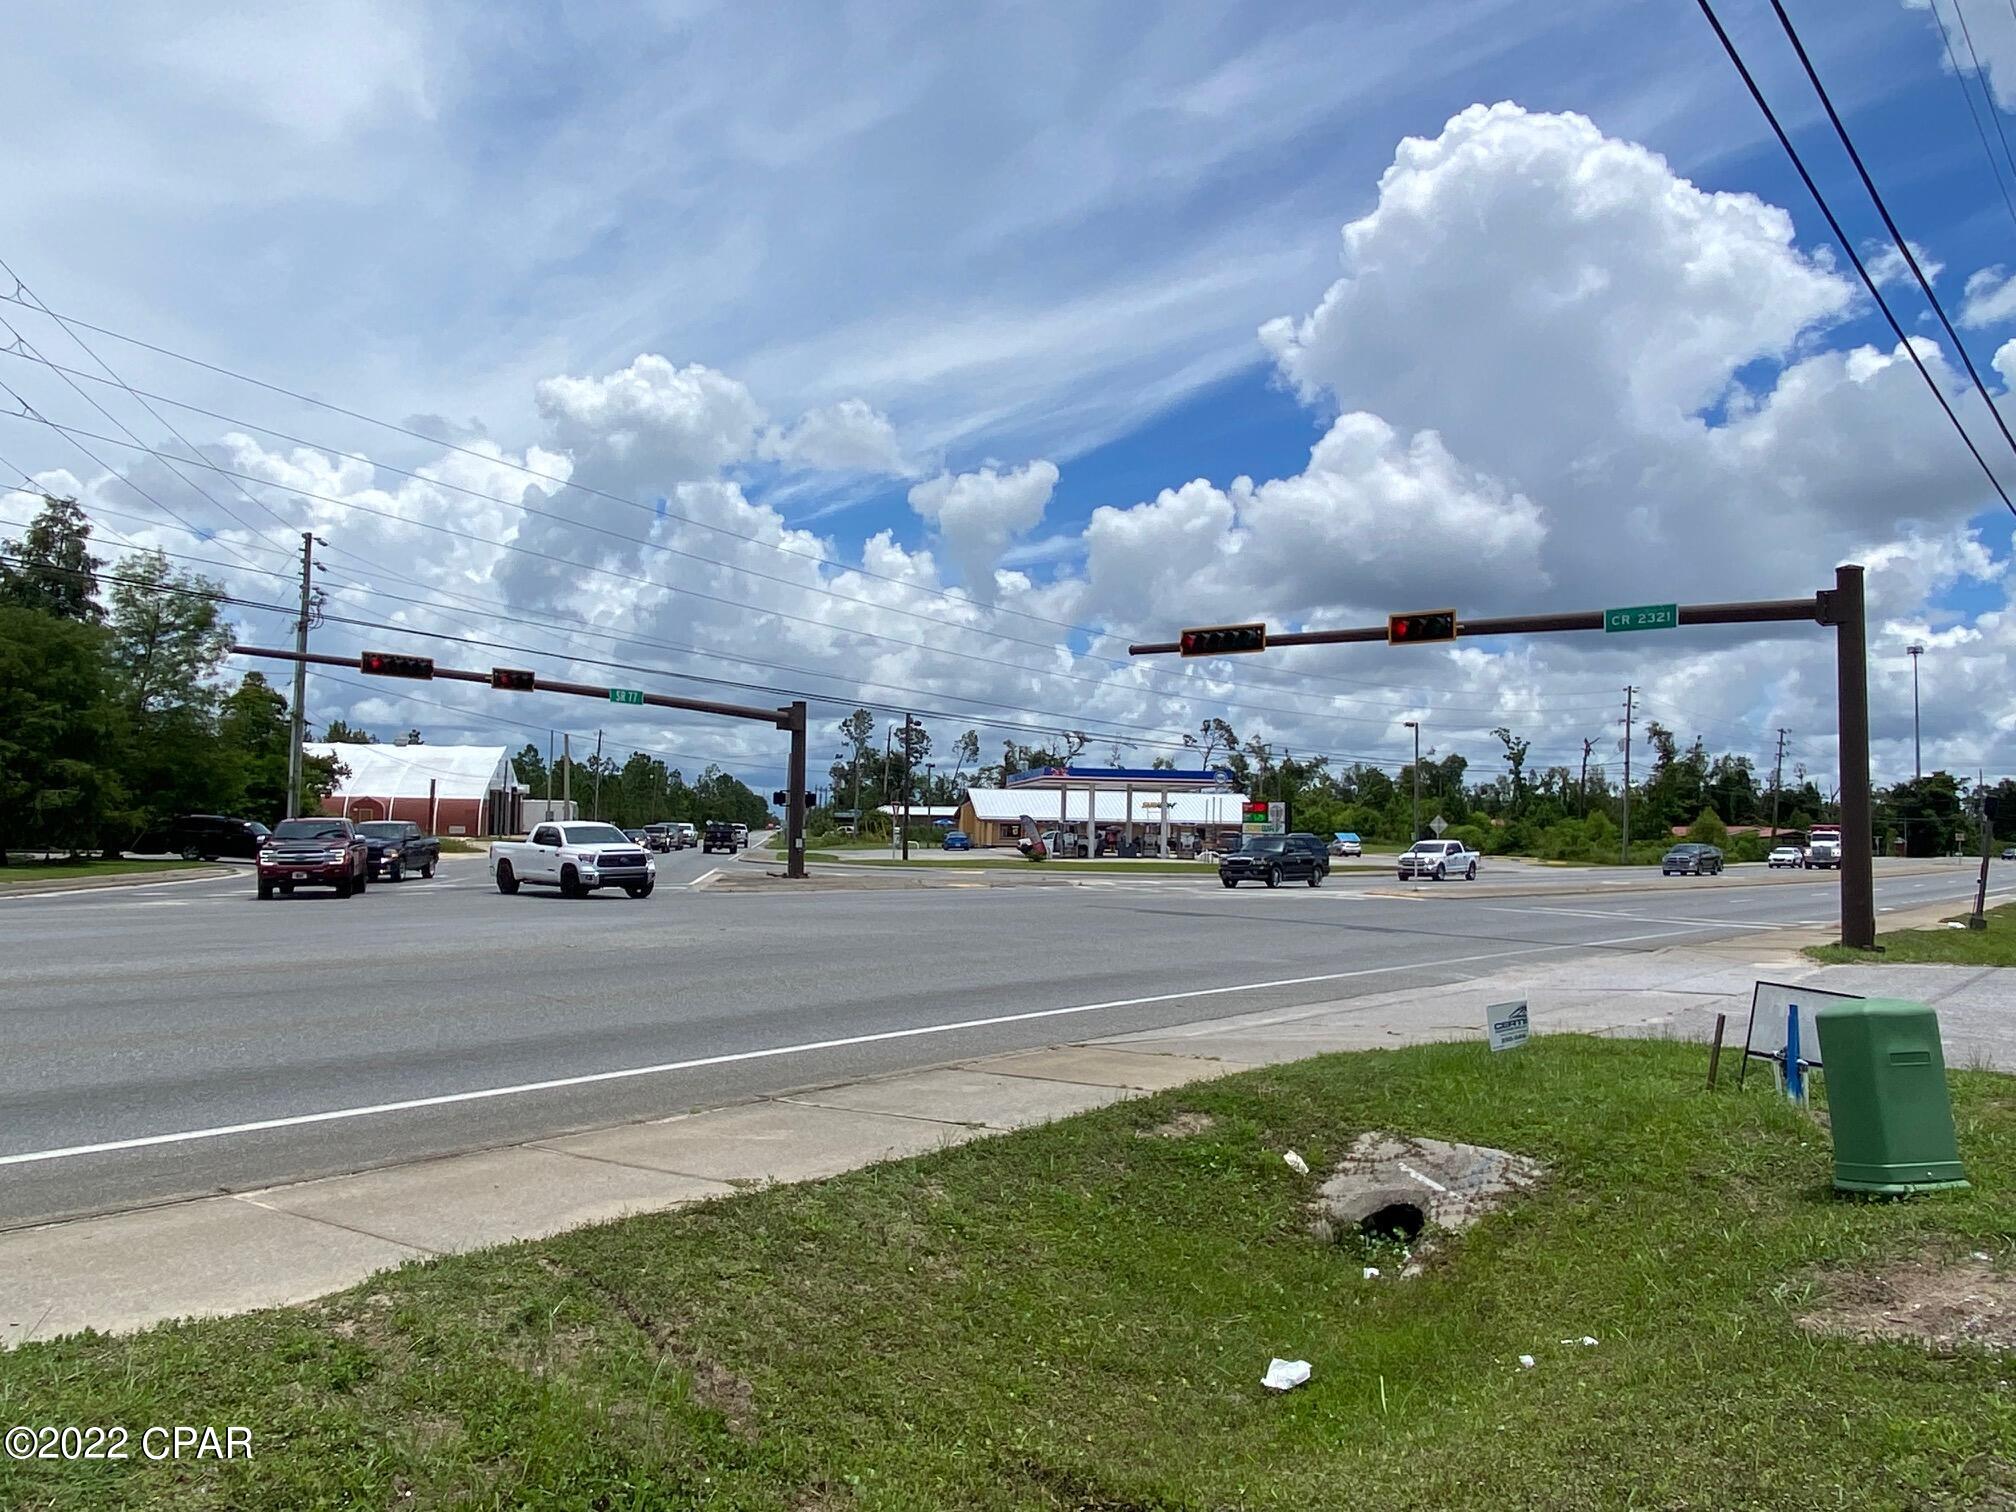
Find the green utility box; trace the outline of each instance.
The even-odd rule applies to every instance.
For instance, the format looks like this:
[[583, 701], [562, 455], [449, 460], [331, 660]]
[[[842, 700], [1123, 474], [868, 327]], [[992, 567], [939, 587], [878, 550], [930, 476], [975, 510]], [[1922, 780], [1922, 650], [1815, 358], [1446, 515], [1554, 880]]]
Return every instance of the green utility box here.
[[1836, 1190], [1896, 1195], [1968, 1186], [1959, 1160], [1936, 1014], [1926, 1005], [1895, 999], [1863, 999], [1828, 1004], [1815, 1013], [1833, 1137]]

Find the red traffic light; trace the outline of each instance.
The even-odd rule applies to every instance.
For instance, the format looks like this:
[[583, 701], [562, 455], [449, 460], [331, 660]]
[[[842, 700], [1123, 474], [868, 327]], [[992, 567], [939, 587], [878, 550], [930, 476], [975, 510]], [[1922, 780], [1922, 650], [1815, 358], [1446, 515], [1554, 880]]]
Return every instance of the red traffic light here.
[[1263, 652], [1266, 648], [1267, 630], [1264, 623], [1185, 628], [1179, 635], [1178, 650], [1182, 657], [1194, 657]]
[[491, 684], [494, 689], [513, 691], [535, 691], [535, 673], [529, 670], [505, 668], [493, 668], [491, 672]]
[[366, 651], [360, 656], [360, 670], [368, 674], [397, 678], [430, 679], [435, 675], [433, 658], [382, 652]]
[[1409, 644], [1453, 641], [1459, 635], [1456, 610], [1445, 610], [1388, 615], [1388, 644]]

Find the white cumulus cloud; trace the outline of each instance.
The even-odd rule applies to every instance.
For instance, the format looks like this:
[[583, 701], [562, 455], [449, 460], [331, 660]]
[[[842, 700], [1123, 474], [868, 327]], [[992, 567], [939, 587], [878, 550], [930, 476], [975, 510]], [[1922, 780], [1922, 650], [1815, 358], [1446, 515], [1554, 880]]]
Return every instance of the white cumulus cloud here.
[[990, 466], [962, 474], [944, 473], [911, 487], [907, 498], [918, 515], [934, 524], [952, 559], [960, 566], [968, 590], [986, 600], [995, 596], [994, 570], [1010, 544], [1041, 521], [1060, 474], [1050, 461], [1039, 459], [1003, 473]]

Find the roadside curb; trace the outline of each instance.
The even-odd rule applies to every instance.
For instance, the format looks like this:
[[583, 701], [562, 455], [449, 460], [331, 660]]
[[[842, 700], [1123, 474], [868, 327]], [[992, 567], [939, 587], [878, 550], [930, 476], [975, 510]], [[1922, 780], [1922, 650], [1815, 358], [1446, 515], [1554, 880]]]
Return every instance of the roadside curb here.
[[65, 892], [93, 891], [219, 879], [236, 875], [234, 869], [218, 866], [164, 869], [159, 871], [128, 873], [113, 877], [55, 879], [39, 882], [0, 882], [0, 900]]
[[[1433, 884], [1406, 890], [1396, 886], [1368, 889], [1365, 895], [1386, 898], [1430, 899], [1503, 898], [1545, 896], [1595, 896], [1606, 897], [1639, 893], [1671, 893], [1677, 887], [1704, 880], [1712, 880], [1716, 889], [1797, 886], [1813, 880], [1801, 871], [1782, 878], [1772, 875], [1732, 875], [1725, 873], [1712, 879], [1666, 878], [1603, 883], [1592, 886], [1588, 881], [1502, 884]], [[1947, 869], [1926, 867], [1884, 873], [1886, 878], [1945, 875]]]

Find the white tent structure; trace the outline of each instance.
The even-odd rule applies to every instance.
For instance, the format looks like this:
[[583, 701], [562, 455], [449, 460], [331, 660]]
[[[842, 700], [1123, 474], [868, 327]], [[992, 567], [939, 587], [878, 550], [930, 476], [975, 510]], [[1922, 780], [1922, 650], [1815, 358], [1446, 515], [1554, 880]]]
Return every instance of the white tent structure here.
[[397, 819], [420, 823], [435, 833], [475, 835], [515, 832], [520, 788], [504, 747], [310, 743], [303, 743], [306, 754], [334, 757], [346, 770], [324, 803], [325, 812], [360, 820]]

